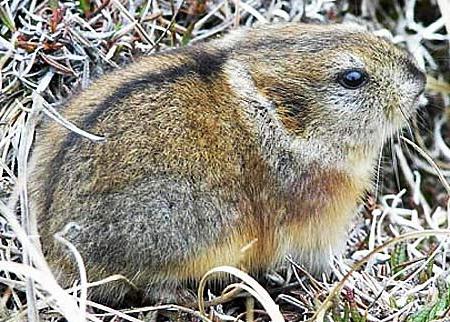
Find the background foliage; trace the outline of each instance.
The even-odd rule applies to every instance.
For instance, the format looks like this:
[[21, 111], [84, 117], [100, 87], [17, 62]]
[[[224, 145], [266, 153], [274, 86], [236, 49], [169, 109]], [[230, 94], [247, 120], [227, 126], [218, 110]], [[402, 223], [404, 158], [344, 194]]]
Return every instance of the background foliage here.
[[[450, 0], [377, 0], [331, 1], [309, 0], [88, 0], [72, 1], [0, 0], [0, 199], [0, 321], [34, 320], [57, 321], [63, 316], [71, 321], [139, 321], [156, 308], [143, 308], [133, 311], [115, 311], [83, 300], [83, 292], [65, 292], [55, 282], [44, 260], [36, 250], [36, 232], [27, 205], [25, 175], [27, 171], [26, 164], [36, 125], [44, 114], [64, 124], [57, 112], [62, 103], [77, 91], [87, 87], [93, 79], [113, 68], [119, 68], [139, 56], [174, 47], [186, 46], [221, 34], [239, 26], [289, 21], [320, 22], [357, 22], [388, 36], [411, 52], [429, 75], [428, 101], [404, 135], [406, 139], [397, 139], [387, 147], [381, 163], [382, 172], [375, 192], [368, 197], [352, 227], [345, 256], [332, 262], [333, 273], [320, 279], [312, 277], [294, 262], [288, 272], [274, 272], [268, 275], [267, 289], [280, 308], [286, 322], [313, 319], [335, 321], [426, 321], [450, 319], [449, 235], [442, 230], [449, 228], [450, 133], [448, 83], [450, 79], [449, 31], [450, 27]], [[160, 312], [184, 312], [180, 319], [226, 321], [243, 318], [246, 311], [248, 319], [269, 320], [267, 306], [257, 306], [251, 314], [252, 302], [247, 299], [247, 310], [239, 296], [228, 304], [210, 306], [205, 317], [194, 308], [162, 307]], [[18, 200], [20, 226], [12, 210]], [[407, 140], [416, 142], [415, 149]], [[159, 320], [169, 319], [160, 314]]]

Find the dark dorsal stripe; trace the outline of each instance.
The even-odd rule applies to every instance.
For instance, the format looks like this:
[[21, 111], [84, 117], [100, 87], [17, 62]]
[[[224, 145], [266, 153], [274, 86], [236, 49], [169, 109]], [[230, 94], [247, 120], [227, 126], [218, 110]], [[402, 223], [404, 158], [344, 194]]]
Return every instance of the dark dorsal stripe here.
[[[225, 51], [207, 52], [201, 45], [196, 48], [183, 48], [169, 52], [168, 55], [185, 54], [190, 60], [185, 64], [168, 68], [164, 70], [147, 74], [139, 78], [128, 81], [124, 83], [101, 102], [97, 105], [95, 109], [82, 120], [79, 125], [84, 130], [89, 131], [94, 127], [98, 120], [119, 105], [128, 97], [152, 85], [156, 90], [164, 84], [170, 84], [181, 78], [191, 75], [197, 75], [200, 80], [206, 83], [211, 82], [211, 84], [220, 72], [229, 54]], [[56, 187], [61, 179], [60, 169], [64, 163], [66, 157], [82, 137], [74, 132], [70, 132], [63, 141], [56, 155], [49, 164], [48, 172], [50, 175], [47, 179], [44, 188], [47, 192], [43, 212], [48, 212], [53, 201], [53, 197]]]

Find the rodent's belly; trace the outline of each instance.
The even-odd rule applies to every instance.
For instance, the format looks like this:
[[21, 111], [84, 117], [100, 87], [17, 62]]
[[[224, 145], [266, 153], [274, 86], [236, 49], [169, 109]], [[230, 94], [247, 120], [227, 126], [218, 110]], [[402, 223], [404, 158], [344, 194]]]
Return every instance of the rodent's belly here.
[[290, 255], [298, 262], [313, 273], [325, 271], [331, 255], [339, 253], [345, 241], [345, 232], [349, 222], [355, 210], [355, 206], [340, 213], [325, 213], [319, 218], [310, 218], [304, 221], [292, 222], [285, 225], [272, 224], [261, 229], [261, 225], [248, 223], [230, 232], [228, 236], [219, 241], [214, 247], [209, 247], [202, 252], [186, 261], [181, 262], [167, 268], [166, 274], [180, 280], [200, 279], [207, 271], [215, 267], [225, 265], [233, 266], [250, 273], [264, 272], [272, 268], [278, 268], [284, 264], [286, 255]]
[[231, 265], [249, 272], [259, 272], [276, 267], [284, 260], [286, 255], [291, 255], [309, 270], [313, 272], [321, 272], [326, 268], [332, 253], [336, 253], [340, 251], [345, 241], [345, 233], [352, 217], [356, 212], [356, 207], [367, 186], [368, 180], [357, 180], [342, 174], [336, 173], [321, 177], [331, 181], [314, 181], [315, 194], [305, 194], [305, 190], [298, 190], [299, 194], [291, 193], [282, 196], [274, 194], [270, 187], [266, 187], [267, 192], [259, 194], [261, 198], [247, 199], [238, 206], [241, 217], [239, 224], [232, 229], [212, 247], [206, 247], [204, 251], [186, 261], [168, 269], [170, 273], [180, 279], [200, 278], [211, 268], [222, 265]]

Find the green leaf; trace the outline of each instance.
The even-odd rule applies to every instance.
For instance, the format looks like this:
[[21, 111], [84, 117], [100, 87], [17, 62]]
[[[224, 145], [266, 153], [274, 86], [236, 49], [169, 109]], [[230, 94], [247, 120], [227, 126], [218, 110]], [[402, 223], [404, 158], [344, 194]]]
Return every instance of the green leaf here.
[[13, 19], [10, 14], [10, 11], [5, 8], [6, 7], [0, 6], [0, 19], [3, 23], [10, 31], [14, 32], [16, 31], [16, 27]]
[[400, 243], [395, 246], [395, 247], [392, 254], [391, 255], [391, 260], [390, 260], [393, 273], [395, 274], [399, 272], [403, 268], [399, 267], [399, 266], [407, 261], [407, 247], [405, 243]]
[[345, 305], [344, 310], [344, 315], [342, 321], [345, 322], [350, 322], [350, 307], [347, 302], [347, 305]]
[[406, 322], [427, 322], [441, 318], [442, 313], [448, 310], [450, 304], [449, 291], [449, 285], [443, 280], [438, 279], [436, 285], [438, 289], [438, 299], [433, 303], [424, 306], [415, 313], [408, 318]]
[[415, 313], [407, 319], [407, 322], [426, 322], [428, 318], [431, 309], [430, 307], [427, 307], [423, 308]]
[[390, 307], [394, 309], [398, 309], [398, 306], [396, 301], [394, 297], [390, 296], [389, 299], [389, 303]]
[[365, 317], [360, 314], [356, 306], [350, 306], [350, 312], [352, 321], [357, 322], [365, 322]]
[[54, 10], [55, 9], [59, 8], [59, 4], [58, 2], [60, 1], [56, 0], [49, 0], [48, 3], [49, 7]]
[[90, 14], [91, 6], [90, 0], [80, 0], [79, 3], [79, 7], [86, 16], [89, 12]]
[[195, 26], [195, 22], [191, 22], [188, 27], [186, 31], [183, 35], [181, 43], [182, 43], [182, 46], [184, 46], [188, 44], [192, 38], [192, 32]]
[[428, 321], [436, 319], [439, 315], [445, 311], [447, 307], [447, 302], [445, 298], [442, 298], [437, 301], [437, 302], [432, 308], [428, 316]]

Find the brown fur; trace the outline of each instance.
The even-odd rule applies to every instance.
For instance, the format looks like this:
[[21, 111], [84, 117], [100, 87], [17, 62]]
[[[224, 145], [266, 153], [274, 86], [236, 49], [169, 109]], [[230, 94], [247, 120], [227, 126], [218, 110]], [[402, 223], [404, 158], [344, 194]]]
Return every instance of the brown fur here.
[[[417, 104], [416, 98], [424, 85], [423, 75], [407, 55], [385, 40], [349, 27], [287, 24], [237, 32], [222, 39], [145, 58], [123, 69], [104, 76], [69, 102], [62, 112], [66, 118], [85, 130], [106, 137], [105, 143], [93, 143], [52, 123], [45, 124], [37, 137], [30, 176], [33, 211], [37, 214], [43, 248], [54, 269], [65, 283], [72, 283], [77, 277], [77, 271], [68, 252], [51, 237], [71, 222], [77, 224], [66, 233], [66, 238], [76, 245], [84, 258], [90, 281], [113, 274], [122, 274], [152, 299], [167, 298], [186, 282], [198, 280], [208, 270], [219, 265], [232, 265], [250, 272], [261, 272], [281, 264], [285, 255], [290, 253], [311, 270], [320, 271], [325, 268], [330, 250], [336, 251], [358, 202], [371, 185], [373, 168], [377, 155], [390, 131], [403, 125], [399, 109], [404, 108], [410, 116]], [[349, 68], [364, 68], [372, 79], [360, 90], [346, 90], [336, 81], [338, 73]], [[91, 295], [105, 302], [120, 303], [131, 290], [126, 284], [114, 283], [93, 291]]]

